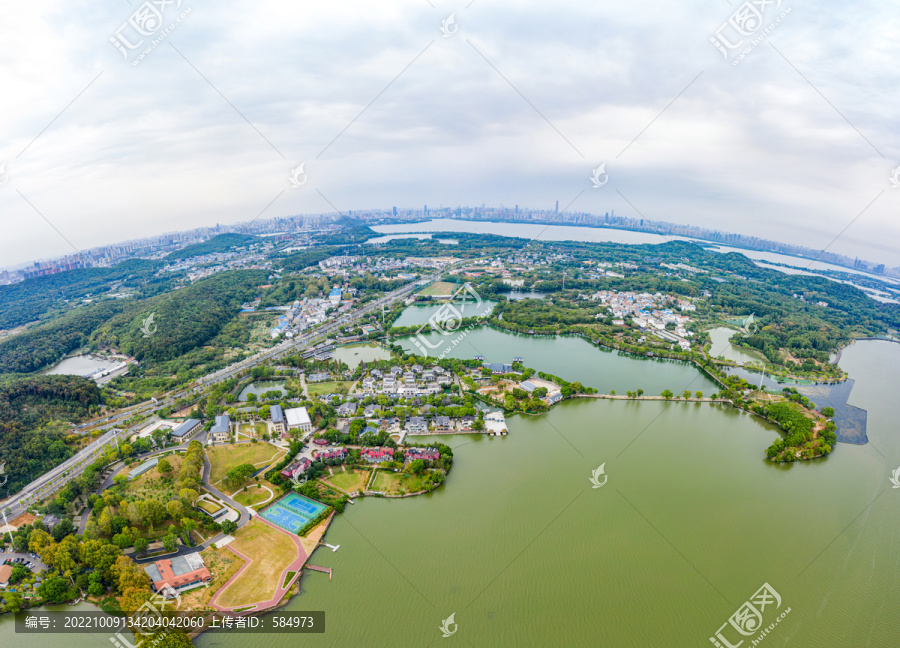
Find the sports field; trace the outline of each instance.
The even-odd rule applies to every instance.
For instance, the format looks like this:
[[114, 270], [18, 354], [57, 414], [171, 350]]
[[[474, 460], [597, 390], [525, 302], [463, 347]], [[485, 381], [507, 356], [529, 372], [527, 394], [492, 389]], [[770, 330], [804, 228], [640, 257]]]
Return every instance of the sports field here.
[[426, 287], [418, 293], [423, 296], [442, 297], [449, 297], [453, 295], [455, 291], [459, 288], [459, 284], [441, 281], [438, 281]]
[[260, 515], [265, 519], [274, 524], [293, 533], [298, 531], [327, 507], [323, 504], [294, 493], [289, 493], [288, 495], [263, 511]]

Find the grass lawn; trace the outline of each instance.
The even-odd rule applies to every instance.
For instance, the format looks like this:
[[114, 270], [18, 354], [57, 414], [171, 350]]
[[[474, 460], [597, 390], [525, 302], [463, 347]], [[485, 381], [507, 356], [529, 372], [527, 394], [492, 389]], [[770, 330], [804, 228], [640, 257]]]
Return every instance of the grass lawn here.
[[347, 394], [352, 383], [351, 381], [329, 381], [331, 382], [312, 383], [308, 383], [308, 391], [310, 398], [324, 394], [335, 393]]
[[[171, 499], [176, 498], [178, 494], [174, 486], [183, 458], [183, 454], [173, 453], [164, 457], [173, 468], [172, 477], [167, 479], [162, 477], [157, 466], [127, 484], [125, 499], [135, 498], [139, 500], [148, 499], [155, 499], [163, 503], [167, 502]], [[142, 461], [133, 465], [121, 473], [127, 475], [129, 471], [134, 469], [141, 465]]]
[[230, 609], [272, 599], [282, 582], [282, 575], [285, 570], [299, 555], [297, 546], [291, 537], [285, 532], [276, 530], [255, 518], [234, 534], [234, 540], [229, 546], [253, 560], [246, 570], [225, 589], [221, 591], [216, 603]]
[[458, 288], [460, 284], [456, 284], [448, 282], [439, 281], [428, 286], [418, 293], [419, 294], [425, 296], [451, 296]]
[[424, 475], [416, 476], [404, 473], [395, 473], [387, 471], [379, 470], [371, 487], [371, 490], [378, 491], [391, 495], [405, 494], [417, 492], [424, 490]]
[[200, 610], [209, 609], [208, 604], [213, 596], [244, 563], [241, 558], [225, 548], [220, 549], [208, 548], [200, 554], [212, 576], [212, 580], [208, 587], [201, 587], [181, 594], [181, 609], [190, 610]]
[[215, 503], [208, 500], [197, 500], [197, 506], [208, 513], [213, 515], [222, 509], [223, 507]]
[[269, 464], [277, 462], [284, 455], [285, 451], [266, 442], [256, 443], [225, 444], [206, 447], [206, 452], [211, 464], [210, 477], [210, 483], [214, 485], [225, 477], [226, 473], [232, 468], [242, 464], [249, 463], [260, 469]]
[[245, 506], [249, 506], [253, 507], [276, 497], [280, 490], [270, 486], [271, 492], [265, 488], [259, 487], [255, 484], [248, 484], [245, 491], [242, 489], [233, 494], [232, 498], [239, 503]]
[[334, 475], [326, 477], [326, 480], [333, 485], [348, 493], [352, 493], [362, 489], [370, 475], [370, 471], [354, 471], [352, 470], [346, 471], [337, 468]]

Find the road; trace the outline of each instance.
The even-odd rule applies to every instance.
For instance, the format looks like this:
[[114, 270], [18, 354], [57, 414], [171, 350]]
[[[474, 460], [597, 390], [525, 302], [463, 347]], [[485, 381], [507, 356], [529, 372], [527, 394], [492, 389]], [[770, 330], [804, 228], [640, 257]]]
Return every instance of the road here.
[[[239, 512], [239, 518], [237, 522], [238, 529], [249, 522], [252, 516], [248, 509], [209, 484], [211, 465], [209, 460], [206, 456], [201, 481], [206, 490], [223, 501], [226, 505]], [[142, 455], [138, 458], [143, 462], [157, 455], [174, 451], [186, 451], [188, 445], [192, 440], [196, 440], [206, 445], [208, 434], [204, 431], [198, 434], [195, 438], [178, 445], [170, 446]], [[182, 555], [204, 549], [223, 538], [226, 534], [219, 534], [202, 543], [199, 547], [180, 547], [176, 555]], [[125, 469], [124, 463], [119, 465], [115, 466], [113, 472], [106, 477], [97, 491], [97, 495], [113, 485], [115, 477]], [[86, 513], [81, 520], [78, 532], [83, 535], [89, 517]], [[155, 559], [149, 558], [134, 562], [151, 562]]]
[[[294, 352], [301, 347], [310, 347], [314, 343], [327, 340], [329, 335], [358, 320], [365, 315], [406, 297], [411, 293], [440, 278], [439, 272], [402, 287], [368, 303], [339, 320], [329, 322], [302, 337], [282, 342], [274, 347], [196, 380], [193, 386], [163, 395], [160, 399], [131, 406], [104, 419], [78, 427], [78, 433], [85, 434], [97, 430], [106, 430], [139, 414], [155, 414], [159, 411], [190, 395], [198, 396], [205, 387], [228, 379], [261, 363], [281, 358]], [[11, 512], [7, 514], [11, 520], [26, 510], [28, 506], [51, 495], [77, 476], [96, 459], [101, 448], [114, 439], [130, 436], [141, 425], [136, 425], [127, 431], [113, 430], [107, 432], [78, 454], [31, 483], [0, 505]]]

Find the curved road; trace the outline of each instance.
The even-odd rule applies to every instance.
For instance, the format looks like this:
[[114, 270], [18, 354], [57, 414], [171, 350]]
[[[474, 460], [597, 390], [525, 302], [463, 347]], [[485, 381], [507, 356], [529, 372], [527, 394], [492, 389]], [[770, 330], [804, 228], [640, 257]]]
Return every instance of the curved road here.
[[[239, 529], [250, 521], [252, 516], [248, 509], [223, 493], [208, 482], [211, 470], [211, 465], [208, 457], [204, 456], [204, 464], [201, 479], [204, 488], [213, 495], [223, 501], [227, 505], [239, 513], [237, 524]], [[144, 461], [160, 454], [175, 451], [186, 451], [188, 444], [194, 439], [206, 446], [207, 432], [202, 432], [195, 438], [176, 446], [171, 446], [148, 453], [139, 457]], [[225, 537], [225, 533], [220, 533], [196, 547], [187, 547], [181, 546], [176, 553], [167, 556], [188, 554], [208, 548], [212, 544]], [[112, 473], [104, 479], [97, 491], [98, 495], [113, 484], [114, 477], [121, 473], [126, 466], [122, 465], [116, 467]], [[89, 517], [87, 513], [82, 518], [79, 526], [78, 533], [83, 534]], [[135, 560], [136, 563], [151, 562], [154, 558]]]

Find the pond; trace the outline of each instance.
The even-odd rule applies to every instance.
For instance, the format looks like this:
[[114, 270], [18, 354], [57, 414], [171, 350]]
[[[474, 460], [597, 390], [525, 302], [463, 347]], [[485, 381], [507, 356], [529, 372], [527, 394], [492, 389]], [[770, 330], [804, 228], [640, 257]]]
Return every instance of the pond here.
[[255, 394], [257, 398], [261, 397], [264, 393], [272, 391], [278, 391], [281, 397], [285, 392], [285, 381], [259, 381], [249, 384], [240, 392], [239, 401], [246, 402], [248, 394]]
[[[398, 319], [394, 322], [393, 326], [397, 327], [418, 326], [427, 323], [432, 316], [437, 314], [448, 304], [441, 304], [429, 303], [426, 305], [421, 305], [415, 304], [408, 307], [403, 311]], [[493, 309], [497, 302], [484, 299], [478, 308], [473, 308], [472, 304], [467, 304], [465, 310], [461, 311], [464, 317], [472, 317], [489, 314]], [[459, 309], [459, 304], [453, 307]]]
[[760, 363], [764, 361], [764, 356], [736, 347], [730, 343], [730, 339], [739, 331], [726, 327], [720, 327], [709, 330], [711, 340], [710, 355], [715, 358], [721, 357], [727, 360], [743, 364], [744, 363], [753, 362]]
[[379, 345], [372, 343], [367, 344], [356, 344], [338, 347], [332, 353], [332, 357], [340, 362], [346, 363], [351, 370], [355, 369], [362, 360], [367, 363], [379, 360], [389, 360], [391, 357], [391, 353]]
[[545, 293], [530, 291], [511, 291], [503, 294], [510, 300], [518, 301], [526, 299], [544, 299]]
[[40, 372], [45, 375], [68, 375], [87, 376], [94, 373], [99, 370], [103, 370], [108, 369], [120, 363], [122, 359], [114, 359], [88, 354], [67, 358]]

